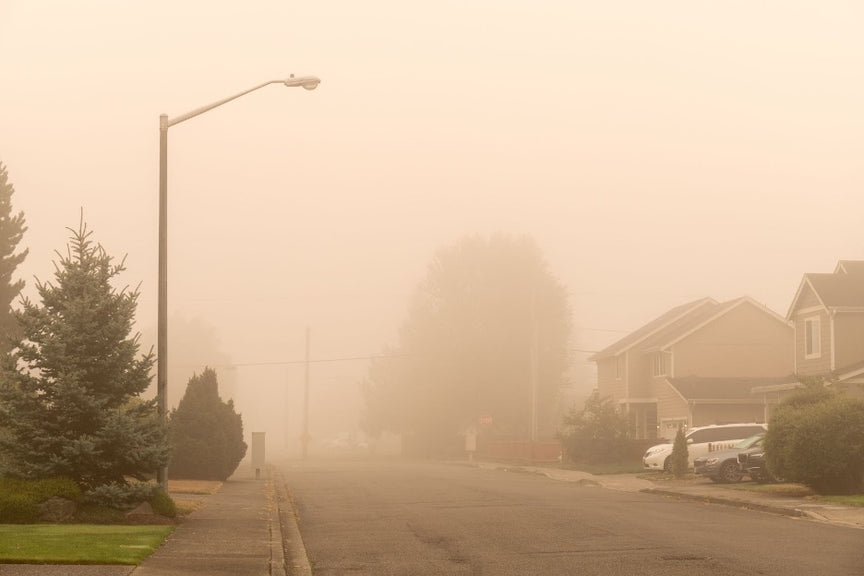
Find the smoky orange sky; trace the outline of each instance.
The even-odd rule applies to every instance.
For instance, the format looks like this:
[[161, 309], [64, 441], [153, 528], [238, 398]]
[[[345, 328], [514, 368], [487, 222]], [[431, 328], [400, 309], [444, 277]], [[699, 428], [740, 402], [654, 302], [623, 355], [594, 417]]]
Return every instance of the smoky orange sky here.
[[[864, 4], [856, 1], [560, 1], [546, 0], [330, 1], [0, 0], [0, 156], [16, 189], [12, 207], [24, 211], [29, 229], [22, 243], [31, 253], [18, 272], [32, 296], [33, 277], [51, 280], [56, 250], [63, 250], [81, 210], [96, 239], [115, 257], [128, 256], [123, 282], [141, 287], [137, 329], [152, 333], [156, 324], [158, 116], [174, 117], [271, 79], [294, 74], [321, 77], [317, 91], [269, 86], [169, 129], [169, 316], [205, 324], [230, 362], [246, 430], [267, 430], [289, 441], [299, 420], [298, 395], [303, 386], [303, 358], [306, 326], [311, 327], [313, 359], [363, 358], [394, 342], [410, 298], [435, 250], [470, 234], [529, 234], [539, 243], [553, 272], [569, 289], [574, 322], [573, 350], [597, 350], [675, 305], [706, 295], [722, 300], [748, 295], [784, 316], [804, 272], [830, 272], [838, 259], [862, 259], [864, 116]], [[313, 434], [333, 433], [332, 419], [352, 429], [356, 388], [367, 367], [362, 359], [312, 365]], [[575, 354], [574, 388], [591, 388], [585, 352]], [[173, 405], [190, 374], [168, 374]], [[182, 355], [185, 342], [170, 339], [168, 355]]]

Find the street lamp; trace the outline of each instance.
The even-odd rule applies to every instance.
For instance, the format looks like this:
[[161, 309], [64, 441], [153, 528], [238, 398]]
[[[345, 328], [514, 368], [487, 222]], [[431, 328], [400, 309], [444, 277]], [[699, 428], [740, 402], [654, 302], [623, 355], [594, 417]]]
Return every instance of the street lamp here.
[[[173, 118], [163, 114], [159, 116], [160, 146], [159, 169], [159, 217], [158, 292], [157, 342], [157, 412], [164, 423], [167, 418], [167, 144], [168, 128], [192, 118], [261, 88], [273, 84], [283, 84], [287, 87], [302, 87], [307, 90], [314, 90], [321, 80], [314, 76], [295, 77], [292, 73], [287, 79], [272, 80], [258, 85], [239, 93]], [[157, 473], [157, 480], [163, 488], [167, 488], [167, 468], [162, 468]]]

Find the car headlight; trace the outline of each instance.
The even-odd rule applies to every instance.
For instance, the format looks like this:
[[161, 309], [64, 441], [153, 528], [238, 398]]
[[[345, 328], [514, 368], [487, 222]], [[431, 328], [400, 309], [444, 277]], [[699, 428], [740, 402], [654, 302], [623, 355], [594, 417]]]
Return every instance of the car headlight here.
[[707, 465], [711, 465], [716, 464], [719, 460], [720, 459], [716, 457], [712, 457], [705, 460], [704, 463]]

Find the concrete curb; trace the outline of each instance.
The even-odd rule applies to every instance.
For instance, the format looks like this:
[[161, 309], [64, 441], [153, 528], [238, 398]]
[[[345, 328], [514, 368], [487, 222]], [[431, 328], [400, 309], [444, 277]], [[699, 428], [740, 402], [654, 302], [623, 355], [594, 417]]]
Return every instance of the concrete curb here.
[[312, 576], [312, 570], [299, 528], [297, 512], [281, 472], [275, 473], [279, 525], [281, 529], [281, 539], [283, 560], [283, 568], [291, 576]]
[[690, 494], [668, 490], [653, 488], [639, 490], [641, 492], [697, 501], [714, 504], [723, 505], [755, 510], [794, 517], [804, 517], [810, 515], [799, 509], [752, 502], [727, 498], [697, 494]]
[[267, 495], [269, 512], [270, 563], [269, 564], [269, 576], [288, 576], [285, 564], [285, 554], [283, 548], [283, 538], [282, 534], [278, 499], [271, 470], [267, 477], [265, 490]]

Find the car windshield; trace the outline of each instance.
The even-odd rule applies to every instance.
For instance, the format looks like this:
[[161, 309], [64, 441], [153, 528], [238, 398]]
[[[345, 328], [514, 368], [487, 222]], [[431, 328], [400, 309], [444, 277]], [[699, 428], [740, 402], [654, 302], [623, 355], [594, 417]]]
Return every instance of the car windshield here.
[[735, 445], [735, 449], [745, 449], [750, 448], [757, 445], [763, 440], [764, 434], [758, 434], [741, 441]]

